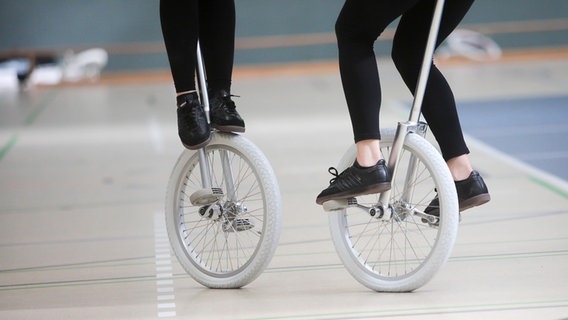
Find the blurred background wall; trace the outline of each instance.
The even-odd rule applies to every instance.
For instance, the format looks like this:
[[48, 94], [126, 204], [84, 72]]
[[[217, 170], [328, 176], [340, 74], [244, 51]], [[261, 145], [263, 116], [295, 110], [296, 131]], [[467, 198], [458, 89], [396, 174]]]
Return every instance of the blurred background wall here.
[[[0, 56], [20, 53], [41, 52], [61, 54], [67, 50], [79, 51], [87, 48], [102, 47], [109, 52], [109, 61], [104, 72], [117, 72], [167, 69], [168, 64], [162, 41], [158, 14], [159, 0], [0, 0]], [[333, 29], [335, 20], [344, 0], [236, 0], [237, 10], [237, 42], [236, 65], [314, 61], [336, 59], [336, 50]], [[532, 50], [536, 48], [555, 49], [566, 49], [568, 45], [568, 0], [477, 0], [461, 27], [478, 31], [490, 37], [498, 43], [504, 51]], [[390, 46], [388, 32], [376, 46], [379, 55], [388, 55]], [[394, 25], [387, 31], [392, 32]]]

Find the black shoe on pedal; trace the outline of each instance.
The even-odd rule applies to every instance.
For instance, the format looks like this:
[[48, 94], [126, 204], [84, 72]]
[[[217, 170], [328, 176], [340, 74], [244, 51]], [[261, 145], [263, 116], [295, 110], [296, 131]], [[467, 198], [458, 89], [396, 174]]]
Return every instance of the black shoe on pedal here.
[[389, 174], [384, 160], [380, 159], [374, 166], [368, 167], [361, 167], [356, 161], [352, 166], [347, 168], [339, 175], [337, 169], [332, 167], [328, 171], [335, 177], [330, 180], [330, 185], [317, 196], [316, 203], [320, 205], [327, 201], [350, 198], [367, 194], [380, 193], [390, 189], [391, 186]]
[[189, 149], [198, 149], [207, 145], [211, 139], [211, 131], [204, 111], [199, 101], [196, 93], [190, 93], [177, 97], [177, 103], [178, 133], [183, 145]]
[[[486, 203], [490, 201], [490, 195], [487, 187], [482, 178], [477, 171], [473, 171], [466, 180], [455, 181], [456, 189], [458, 197], [459, 209], [460, 212]], [[423, 212], [430, 215], [439, 216], [439, 200], [437, 195]]]
[[218, 90], [220, 91], [213, 92], [209, 95], [210, 107], [210, 117], [212, 126], [216, 129], [225, 132], [245, 132], [245, 123], [236, 110], [235, 102], [231, 98], [231, 94], [225, 90]]

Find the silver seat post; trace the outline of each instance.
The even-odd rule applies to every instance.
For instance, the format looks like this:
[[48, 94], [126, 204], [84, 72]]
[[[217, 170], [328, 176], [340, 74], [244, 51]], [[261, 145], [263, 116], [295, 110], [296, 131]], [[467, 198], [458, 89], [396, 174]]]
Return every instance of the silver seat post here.
[[441, 18], [445, 0], [437, 0], [428, 37], [425, 51], [417, 85], [414, 95], [414, 99], [409, 120], [411, 122], [417, 123], [419, 121], [421, 109], [432, 62], [437, 40]]
[[[209, 112], [210, 108], [209, 103], [206, 80], [205, 69], [203, 59], [199, 42], [197, 44], [197, 75], [199, 83], [200, 95], [200, 100], [203, 105], [204, 110], [206, 115], [207, 122], [210, 123], [210, 119]], [[200, 172], [202, 179], [202, 184], [203, 188], [211, 188], [212, 182], [211, 184], [210, 172], [208, 163], [205, 151], [205, 148], [200, 148], [198, 152]]]
[[205, 69], [203, 58], [199, 42], [197, 44], [197, 67], [199, 84], [201, 101], [205, 112], [208, 124], [210, 121], [210, 117], [209, 113], [210, 109], [207, 87]]

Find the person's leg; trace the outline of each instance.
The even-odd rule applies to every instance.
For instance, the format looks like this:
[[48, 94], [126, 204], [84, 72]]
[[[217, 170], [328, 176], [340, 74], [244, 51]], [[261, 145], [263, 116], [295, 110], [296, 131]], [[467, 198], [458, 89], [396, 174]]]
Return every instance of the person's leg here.
[[[423, 101], [422, 112], [439, 144], [444, 158], [448, 163], [455, 180], [461, 180], [467, 178], [472, 171], [467, 155], [469, 151], [464, 140], [457, 112], [456, 105], [452, 90], [443, 75], [436, 66], [432, 64]], [[393, 44], [392, 56], [396, 66], [409, 89], [413, 92], [416, 87], [435, 4], [435, 0], [423, 0], [402, 15], [400, 22], [397, 28]], [[437, 46], [453, 31], [465, 15], [472, 4], [473, 0], [446, 1], [444, 9], [437, 41]]]
[[[454, 96], [448, 83], [436, 66], [432, 63], [422, 107], [422, 112], [438, 143], [455, 182], [457, 191], [460, 211], [486, 203], [490, 198], [487, 188], [481, 176], [473, 170], [468, 157], [469, 151], [464, 139], [456, 108]], [[406, 12], [402, 16], [394, 38], [392, 56], [396, 66], [409, 89], [414, 92], [417, 84], [435, 4], [435, 0], [423, 0]], [[443, 13], [436, 48], [454, 30], [472, 5], [473, 0], [457, 0], [446, 2]], [[439, 215], [438, 200], [436, 197], [424, 211], [429, 214]]]
[[329, 171], [336, 176], [330, 181], [330, 185], [320, 193], [316, 199], [316, 203], [322, 204], [326, 201], [351, 197], [366, 194], [382, 192], [390, 188], [390, 179], [386, 165], [380, 151], [380, 140], [379, 113], [381, 101], [381, 91], [377, 63], [373, 47], [374, 42], [390, 22], [400, 15], [403, 11], [417, 0], [347, 0], [340, 13], [335, 26], [339, 55], [340, 74], [351, 121], [357, 149], [357, 158], [354, 164], [338, 175], [335, 169]]
[[199, 27], [200, 25], [199, 39], [207, 72], [208, 88], [212, 91], [225, 90], [230, 92], [234, 60], [235, 44], [235, 32], [236, 16], [234, 0], [199, 0]]
[[196, 48], [199, 28], [198, 25], [197, 0], [188, 0], [184, 1], [174, 0], [160, 0], [160, 15], [161, 27], [176, 92], [181, 93], [195, 91], [196, 87], [195, 84]]
[[234, 58], [236, 13], [234, 0], [199, 0], [200, 30], [199, 38], [206, 70], [210, 107], [210, 118], [212, 126], [220, 131], [233, 132], [245, 132], [245, 123], [237, 111], [235, 104], [231, 97], [231, 87]]
[[197, 0], [180, 1], [176, 0], [160, 0], [160, 16], [162, 31], [176, 93], [178, 129], [178, 133], [183, 145], [190, 149], [197, 149], [206, 145], [211, 140], [210, 128], [196, 92], [195, 77], [197, 42], [199, 29], [198, 22]]
[[357, 147], [357, 160], [360, 165], [367, 167], [376, 164], [378, 160], [382, 158], [379, 145], [380, 135], [379, 116], [381, 100], [381, 90], [376, 58], [373, 48], [373, 44], [389, 23], [395, 19], [405, 10], [414, 4], [416, 0], [405, 1], [347, 0], [344, 5], [338, 17], [335, 27], [338, 47], [340, 74], [346, 100], [350, 116], [354, 137]]

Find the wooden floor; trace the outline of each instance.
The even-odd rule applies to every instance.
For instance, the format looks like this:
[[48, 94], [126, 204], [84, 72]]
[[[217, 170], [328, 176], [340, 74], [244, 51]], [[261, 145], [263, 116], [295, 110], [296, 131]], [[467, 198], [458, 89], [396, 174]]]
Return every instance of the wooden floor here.
[[[164, 197], [169, 174], [182, 148], [177, 137], [173, 87], [168, 79], [102, 82], [98, 84], [0, 92], [0, 319], [154, 319], [159, 318], [208, 319], [568, 319], [568, 183], [491, 144], [491, 136], [467, 135], [472, 161], [485, 178], [492, 195], [491, 203], [464, 213], [455, 248], [449, 261], [433, 280], [413, 293], [391, 294], [372, 292], [353, 279], [341, 264], [330, 239], [326, 214], [315, 203], [315, 197], [331, 178], [326, 169], [336, 164], [353, 139], [337, 70], [305, 67], [302, 72], [279, 72], [237, 73], [233, 87], [238, 109], [247, 122], [246, 136], [264, 150], [278, 177], [283, 201], [282, 234], [276, 254], [266, 271], [254, 282], [240, 290], [210, 290], [192, 280], [169, 252], [164, 225]], [[454, 89], [457, 100], [474, 108], [476, 101], [567, 96], [568, 90], [568, 56], [543, 59], [518, 59], [487, 63], [447, 64], [442, 67]], [[406, 118], [406, 106], [411, 99], [391, 64], [380, 60], [384, 97], [381, 125], [387, 128]], [[160, 271], [162, 265], [172, 265], [171, 274]], [[556, 135], [557, 142], [566, 141], [566, 133]]]

